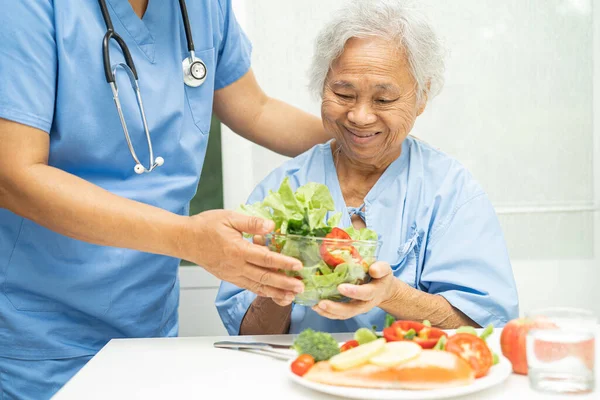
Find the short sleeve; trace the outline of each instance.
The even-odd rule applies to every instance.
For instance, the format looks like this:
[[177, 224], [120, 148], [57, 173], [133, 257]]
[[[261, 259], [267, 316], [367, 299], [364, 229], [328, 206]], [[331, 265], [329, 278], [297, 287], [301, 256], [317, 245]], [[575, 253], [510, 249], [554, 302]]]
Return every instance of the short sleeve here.
[[216, 297], [215, 304], [220, 317], [229, 335], [239, 335], [239, 333], [242, 321], [248, 309], [256, 297], [256, 295], [248, 290], [242, 289], [228, 282], [222, 281]]
[[9, 120], [50, 132], [53, 119], [56, 93], [57, 63], [53, 2], [49, 0], [34, 0], [26, 1], [0, 0], [0, 10], [11, 10], [7, 12], [0, 12], [0, 117]]
[[231, 0], [219, 0], [222, 14], [222, 38], [217, 55], [217, 60], [215, 84], [215, 90], [223, 88], [239, 79], [250, 70], [252, 45], [236, 19], [232, 8], [232, 4]]
[[510, 262], [501, 227], [491, 203], [484, 193], [477, 195], [456, 208], [433, 233], [426, 246], [421, 282], [427, 292], [443, 296], [447, 301], [481, 326], [492, 324], [497, 327], [502, 326], [510, 320], [518, 316], [518, 296]]

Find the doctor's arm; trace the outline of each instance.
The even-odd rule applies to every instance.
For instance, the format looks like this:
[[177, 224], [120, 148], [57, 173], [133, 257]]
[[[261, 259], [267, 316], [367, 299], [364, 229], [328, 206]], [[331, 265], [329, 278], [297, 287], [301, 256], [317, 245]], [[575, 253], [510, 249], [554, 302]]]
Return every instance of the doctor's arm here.
[[276, 99], [268, 97], [259, 86], [251, 69], [234, 83], [216, 91], [214, 98], [214, 110], [221, 121], [239, 135], [255, 143], [278, 153], [288, 156], [296, 156], [317, 144], [325, 142], [331, 138], [324, 130], [321, 120], [315, 116]]
[[186, 259], [200, 265], [219, 278], [260, 294], [282, 299], [301, 290], [301, 283], [276, 271], [280, 268], [289, 269], [302, 267], [296, 260], [268, 251], [265, 247], [252, 244], [242, 238], [240, 231], [265, 233], [273, 229], [271, 220], [264, 227], [263, 220], [224, 210], [215, 210], [190, 217], [177, 215], [162, 209], [118, 196], [67, 172], [48, 165], [50, 135], [42, 130], [0, 118], [0, 206], [65, 236], [95, 244], [125, 248]]

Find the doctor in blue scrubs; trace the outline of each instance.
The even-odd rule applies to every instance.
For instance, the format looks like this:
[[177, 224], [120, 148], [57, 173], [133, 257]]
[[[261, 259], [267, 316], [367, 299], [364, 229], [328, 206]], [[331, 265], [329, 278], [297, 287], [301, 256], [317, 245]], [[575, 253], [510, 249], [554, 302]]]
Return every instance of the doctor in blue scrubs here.
[[378, 261], [370, 267], [371, 282], [360, 286], [345, 284], [337, 286], [340, 292], [353, 300], [343, 304], [324, 299], [311, 308], [276, 299], [260, 297], [231, 283], [222, 282], [216, 303], [220, 315], [230, 334], [262, 334], [297, 333], [307, 328], [331, 332], [352, 332], [362, 327], [382, 329], [388, 312], [397, 319], [428, 320], [436, 327], [456, 328], [462, 325], [499, 327], [518, 316], [518, 298], [510, 262], [500, 225], [487, 194], [464, 166], [448, 155], [409, 134], [428, 103], [442, 88], [444, 64], [439, 38], [417, 10], [406, 7], [404, 2], [356, 0], [338, 12], [319, 34], [311, 71], [313, 92], [322, 98], [321, 113], [325, 128], [334, 138], [285, 163], [266, 177], [251, 194], [248, 203], [260, 202], [287, 177], [294, 189], [309, 182], [324, 183], [331, 191], [336, 211], [342, 211], [341, 227], [370, 228], [378, 233], [382, 242]]
[[319, 119], [263, 94], [250, 69], [251, 45], [235, 19], [230, 0], [103, 0], [96, 1], [46, 0], [0, 0], [0, 125], [0, 399], [48, 399], [112, 338], [160, 337], [177, 336], [179, 287], [177, 272], [180, 259], [191, 260], [219, 278], [249, 290], [284, 301], [304, 289], [301, 283], [276, 271], [301, 267], [298, 262], [243, 240], [240, 232], [266, 233], [273, 229], [272, 223], [220, 209], [188, 217], [189, 203], [195, 193], [204, 161], [212, 112], [242, 137], [291, 157], [328, 138]]

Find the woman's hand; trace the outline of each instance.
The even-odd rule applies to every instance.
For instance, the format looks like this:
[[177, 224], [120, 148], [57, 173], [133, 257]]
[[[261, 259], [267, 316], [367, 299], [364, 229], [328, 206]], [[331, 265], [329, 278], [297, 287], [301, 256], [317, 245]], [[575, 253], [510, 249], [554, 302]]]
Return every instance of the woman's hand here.
[[369, 273], [372, 279], [368, 284], [360, 285], [342, 284], [338, 286], [339, 293], [352, 299], [349, 303], [342, 303], [325, 300], [321, 301], [312, 309], [320, 315], [332, 319], [348, 319], [360, 314], [365, 313], [396, 296], [400, 281], [393, 275], [390, 265], [385, 262], [376, 262], [369, 268]]
[[257, 235], [263, 235], [274, 230], [274, 222], [225, 210], [211, 210], [191, 217], [182, 245], [182, 252], [187, 255], [186, 259], [196, 263], [218, 278], [230, 282], [239, 287], [247, 289], [260, 296], [272, 298], [275, 302], [282, 305], [290, 303], [296, 294], [301, 293], [304, 289], [302, 282], [283, 274], [278, 270], [297, 270], [302, 268], [300, 261], [271, 251], [265, 247], [243, 239], [242, 232]]

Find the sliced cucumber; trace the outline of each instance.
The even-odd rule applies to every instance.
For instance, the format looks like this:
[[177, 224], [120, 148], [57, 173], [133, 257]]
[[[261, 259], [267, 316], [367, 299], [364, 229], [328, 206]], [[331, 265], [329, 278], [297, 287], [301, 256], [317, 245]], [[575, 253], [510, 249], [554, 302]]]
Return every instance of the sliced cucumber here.
[[360, 345], [359, 346], [340, 353], [332, 357], [329, 361], [332, 367], [337, 370], [346, 370], [367, 363], [370, 359], [384, 350], [386, 343], [386, 339], [382, 338], [366, 344]]
[[359, 345], [361, 345], [374, 341], [378, 338], [375, 333], [371, 330], [367, 328], [360, 328], [355, 332], [354, 337], [354, 339], [358, 341]]

